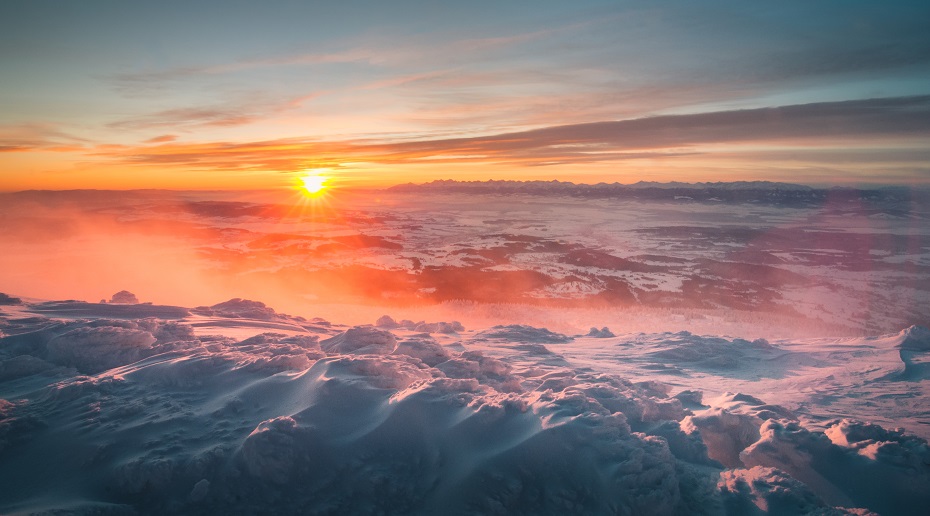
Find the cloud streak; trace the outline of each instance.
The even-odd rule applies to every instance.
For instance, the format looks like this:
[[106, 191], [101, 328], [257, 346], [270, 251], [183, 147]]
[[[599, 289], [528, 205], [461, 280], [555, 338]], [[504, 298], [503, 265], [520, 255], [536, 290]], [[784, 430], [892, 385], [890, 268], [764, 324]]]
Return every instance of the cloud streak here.
[[230, 127], [244, 125], [261, 121], [288, 111], [299, 108], [306, 102], [318, 97], [320, 92], [286, 99], [268, 99], [256, 95], [255, 98], [232, 100], [228, 102], [204, 107], [188, 107], [169, 109], [123, 119], [108, 124], [108, 128], [123, 130], [141, 130], [167, 128]]
[[[374, 41], [366, 45], [351, 46], [340, 50], [273, 55], [209, 65], [178, 67], [160, 70], [118, 73], [104, 78], [119, 92], [134, 96], [140, 91], [165, 91], [167, 83], [201, 77], [219, 76], [279, 67], [308, 67], [322, 65], [356, 63], [380, 68], [394, 66], [404, 67], [414, 65], [435, 64], [447, 62], [451, 59], [468, 61], [488, 57], [487, 53], [531, 42], [551, 35], [584, 27], [587, 23], [578, 23], [560, 27], [510, 35], [460, 39], [449, 41], [409, 41], [399, 44], [393, 41]], [[444, 71], [431, 69], [411, 72], [399, 72], [396, 78], [378, 80], [366, 85], [360, 85], [359, 90], [404, 83], [416, 78], [442, 75]]]
[[704, 147], [723, 144], [778, 143], [806, 148], [869, 141], [930, 138], [930, 95], [794, 105], [766, 108], [664, 116], [555, 126], [540, 129], [476, 137], [397, 141], [356, 140], [334, 141], [291, 139], [241, 143], [220, 142], [189, 144], [174, 143], [101, 153], [107, 157], [126, 163], [167, 165], [220, 170], [263, 169], [288, 171], [304, 167], [308, 163], [334, 165], [346, 162], [364, 162], [384, 164], [442, 163], [501, 163], [530, 166], [556, 164], [609, 162], [643, 158], [684, 156], [709, 151]]
[[0, 153], [7, 152], [28, 152], [43, 151], [64, 152], [85, 150], [84, 145], [90, 143], [87, 139], [75, 136], [60, 129], [55, 124], [30, 123], [0, 126]]

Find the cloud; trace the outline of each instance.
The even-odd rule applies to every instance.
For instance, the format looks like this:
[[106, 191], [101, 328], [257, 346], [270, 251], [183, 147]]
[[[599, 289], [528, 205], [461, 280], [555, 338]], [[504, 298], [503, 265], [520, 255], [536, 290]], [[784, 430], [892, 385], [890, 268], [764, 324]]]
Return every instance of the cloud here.
[[60, 129], [55, 124], [35, 123], [27, 123], [2, 126], [0, 124], [0, 152], [64, 151], [71, 151], [82, 150], [89, 140], [72, 135]]
[[452, 55], [459, 56], [486, 52], [533, 41], [559, 32], [584, 28], [588, 23], [576, 23], [567, 26], [499, 36], [454, 39], [445, 41], [429, 41], [414, 38], [398, 43], [397, 39], [381, 39], [326, 52], [301, 52], [278, 55], [268, 55], [210, 65], [187, 66], [151, 71], [119, 73], [109, 77], [110, 82], [121, 91], [199, 76], [222, 75], [274, 67], [307, 66], [358, 62], [370, 64], [439, 62]]
[[143, 143], [165, 143], [172, 142], [177, 140], [177, 136], [175, 135], [166, 134], [148, 139]]
[[927, 135], [930, 131], [930, 96], [921, 96], [817, 103], [766, 108], [679, 115], [656, 116], [638, 119], [577, 124], [478, 138], [404, 144], [404, 148], [410, 151], [465, 147], [489, 151], [519, 152], [530, 149], [551, 148], [556, 145], [605, 146], [613, 150], [655, 149], [699, 144], [756, 141], [812, 139], [834, 137], [845, 138], [910, 135]]
[[[261, 121], [285, 112], [301, 108], [306, 103], [326, 93], [316, 92], [283, 97], [266, 95], [256, 92], [249, 92], [244, 94], [235, 95], [223, 102], [205, 106], [173, 108], [126, 118], [109, 123], [107, 128], [122, 130], [138, 130], [168, 128], [209, 128], [238, 126]], [[164, 135], [147, 141], [147, 143], [164, 143], [176, 138], [172, 135]]]
[[[253, 169], [292, 170], [306, 165], [308, 161], [333, 166], [343, 162], [362, 162], [394, 164], [467, 162], [478, 163], [503, 163], [532, 166], [560, 163], [591, 163], [688, 155], [700, 152], [708, 145], [758, 142], [765, 143], [798, 144], [807, 147], [866, 140], [923, 138], [930, 134], [930, 95], [816, 103], [765, 108], [650, 117], [634, 119], [554, 126], [532, 130], [476, 137], [405, 141], [350, 140], [324, 141], [297, 138], [243, 143], [218, 142], [193, 144], [173, 144], [101, 153], [125, 163], [171, 165], [207, 169]], [[205, 112], [201, 123], [223, 123], [224, 117]]]
[[108, 124], [108, 128], [126, 130], [149, 129], [167, 127], [173, 128], [180, 127], [221, 127], [243, 125], [263, 118], [271, 112], [278, 111], [282, 107], [270, 105], [266, 103], [249, 103], [237, 104], [231, 104], [208, 107], [191, 107], [170, 109], [144, 115], [121, 120]]
[[262, 57], [253, 59], [247, 59], [212, 65], [178, 67], [161, 70], [123, 73], [112, 75], [107, 79], [120, 91], [131, 92], [138, 88], [159, 88], [168, 82], [203, 76], [221, 75], [270, 67], [315, 65], [320, 64], [376, 61], [384, 50], [377, 50], [361, 47], [326, 53], [309, 53]]

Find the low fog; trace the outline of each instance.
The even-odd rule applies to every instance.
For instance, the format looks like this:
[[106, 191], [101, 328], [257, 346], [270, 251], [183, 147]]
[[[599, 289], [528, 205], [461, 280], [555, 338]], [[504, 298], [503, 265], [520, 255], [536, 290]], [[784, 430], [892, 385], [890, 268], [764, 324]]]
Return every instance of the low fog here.
[[864, 335], [928, 322], [922, 306], [928, 301], [930, 261], [926, 206], [917, 202], [889, 207], [873, 200], [848, 197], [799, 203], [780, 196], [778, 202], [695, 200], [696, 193], [640, 200], [568, 197], [556, 192], [531, 194], [458, 191], [450, 188], [386, 191], [338, 191], [315, 201], [293, 193], [259, 192], [74, 191], [4, 194], [0, 209], [4, 250], [0, 258], [0, 289], [27, 298], [98, 301], [121, 289], [131, 290], [144, 302], [191, 306], [208, 305], [234, 297], [259, 299], [290, 313], [362, 323], [390, 309], [409, 319], [423, 312], [438, 318], [456, 317], [476, 324], [525, 322], [544, 323], [567, 331], [587, 328], [608, 314], [629, 328], [643, 331], [676, 330], [683, 324], [715, 333], [752, 324], [754, 332], [780, 331], [800, 335]]

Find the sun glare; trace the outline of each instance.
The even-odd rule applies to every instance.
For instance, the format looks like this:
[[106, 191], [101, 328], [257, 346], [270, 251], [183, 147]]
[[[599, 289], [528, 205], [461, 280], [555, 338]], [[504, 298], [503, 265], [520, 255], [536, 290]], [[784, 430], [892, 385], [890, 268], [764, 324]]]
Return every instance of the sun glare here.
[[300, 177], [300, 184], [306, 195], [313, 197], [316, 197], [322, 195], [328, 187], [329, 177], [320, 173], [319, 171], [310, 171]]

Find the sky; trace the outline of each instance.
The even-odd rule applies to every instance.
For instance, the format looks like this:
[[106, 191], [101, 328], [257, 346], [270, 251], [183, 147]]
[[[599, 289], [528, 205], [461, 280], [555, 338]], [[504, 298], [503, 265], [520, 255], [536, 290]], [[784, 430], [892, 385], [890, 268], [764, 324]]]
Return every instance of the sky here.
[[108, 188], [236, 189], [284, 187], [308, 171], [322, 173], [345, 185], [376, 186], [435, 180], [537, 179], [591, 182], [772, 180], [808, 184], [930, 184], [930, 2], [788, 1], [775, 2], [611, 1], [361, 1], [317, 2], [161, 1], [157, 2], [6, 0], [0, 6], [0, 190]]

